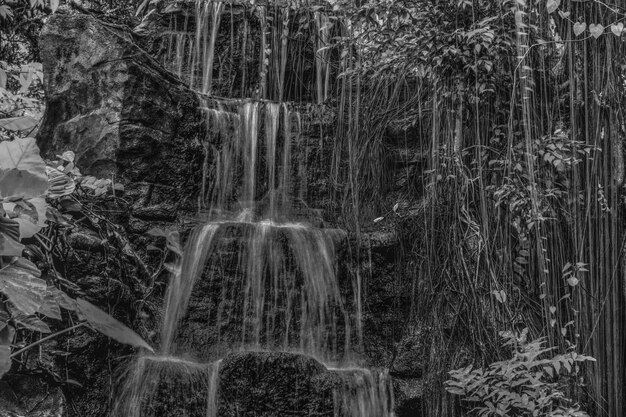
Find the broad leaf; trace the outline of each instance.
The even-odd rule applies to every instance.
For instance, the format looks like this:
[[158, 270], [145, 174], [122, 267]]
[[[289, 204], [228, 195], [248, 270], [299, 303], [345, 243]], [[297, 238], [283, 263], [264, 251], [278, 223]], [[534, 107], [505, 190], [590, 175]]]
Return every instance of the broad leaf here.
[[605, 27], [601, 24], [590, 24], [589, 26], [589, 30], [592, 36], [597, 39], [597, 38], [603, 34]]
[[585, 22], [576, 22], [573, 26], [573, 31], [575, 35], [575, 36], [579, 36], [580, 34], [584, 32], [587, 26]]
[[0, 302], [0, 332], [7, 326], [10, 319], [10, 315], [5, 307], [3, 302]]
[[9, 20], [13, 18], [13, 12], [10, 6], [3, 4], [4, 5], [0, 5], [0, 20]]
[[9, 326], [4, 326], [0, 331], [0, 378], [7, 372], [10, 370], [11, 364], [10, 353], [11, 355], [11, 344], [13, 339], [14, 333], [13, 327]]
[[48, 181], [45, 168], [45, 164], [39, 153], [39, 149], [36, 144], [35, 139], [31, 138], [20, 138], [13, 141], [6, 141], [0, 142], [0, 198], [9, 199], [13, 199], [22, 198], [26, 199], [38, 197], [44, 194], [48, 187]]
[[43, 315], [47, 317], [59, 320], [62, 320], [60, 307], [55, 294], [49, 290], [54, 287], [49, 286], [44, 297], [44, 300], [38, 312]]
[[73, 193], [75, 189], [75, 181], [63, 172], [55, 168], [47, 166], [46, 169], [47, 174], [49, 183], [49, 187], [47, 195], [50, 198], [56, 199]]
[[[32, 129], [38, 125], [38, 120], [32, 117], [28, 116], [21, 116], [17, 117], [6, 118], [0, 119], [0, 128], [12, 131], [23, 131]], [[24, 80], [25, 83], [28, 80]]]
[[86, 319], [95, 329], [108, 336], [122, 343], [138, 347], [144, 348], [154, 353], [154, 351], [138, 334], [111, 316], [87, 301], [80, 298], [76, 300], [79, 309], [84, 315]]
[[552, 13], [557, 10], [560, 3], [560, 0], [548, 0], [546, 5], [548, 13]]
[[19, 223], [0, 215], [0, 256], [20, 256], [25, 248], [19, 241]]
[[51, 12], [53, 13], [58, 9], [59, 5], [59, 0], [50, 0], [50, 4]]
[[20, 204], [12, 203], [3, 203], [2, 205], [8, 216], [19, 225], [19, 239], [30, 238], [40, 231], [46, 224], [46, 216], [47, 204], [44, 198], [34, 198], [26, 201], [20, 201]]
[[15, 322], [27, 329], [33, 331], [44, 333], [51, 333], [51, 330], [48, 325], [34, 315], [17, 314], [14, 318]]
[[63, 291], [53, 286], [48, 286], [46, 298], [49, 295], [53, 297], [55, 302], [58, 306], [67, 310], [74, 311], [76, 310], [76, 301], [70, 297]]
[[0, 270], [0, 290], [17, 309], [27, 315], [31, 315], [37, 312], [43, 303], [46, 290], [46, 285], [45, 281], [39, 278], [40, 273], [35, 265], [23, 258], [19, 258]]
[[620, 37], [622, 33], [624, 30], [624, 24], [623, 22], [619, 22], [611, 25], [611, 30], [614, 35]]

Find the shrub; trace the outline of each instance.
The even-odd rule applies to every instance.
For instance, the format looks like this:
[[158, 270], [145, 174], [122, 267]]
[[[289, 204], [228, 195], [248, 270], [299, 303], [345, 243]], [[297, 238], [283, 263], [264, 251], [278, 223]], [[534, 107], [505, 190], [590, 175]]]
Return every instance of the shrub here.
[[470, 413], [479, 416], [528, 416], [539, 417], [546, 416], [555, 417], [560, 416], [585, 417], [589, 415], [581, 410], [565, 394], [564, 377], [579, 374], [579, 363], [596, 360], [590, 357], [578, 354], [572, 350], [568, 353], [551, 356], [549, 354], [554, 348], [545, 348], [545, 338], [540, 338], [528, 343], [527, 338], [528, 329], [524, 329], [521, 333], [505, 332], [500, 333], [505, 340], [504, 346], [512, 348], [512, 357], [506, 360], [495, 362], [485, 368], [469, 366], [449, 372], [451, 379], [446, 382], [446, 391], [463, 397], [462, 399], [474, 405]]

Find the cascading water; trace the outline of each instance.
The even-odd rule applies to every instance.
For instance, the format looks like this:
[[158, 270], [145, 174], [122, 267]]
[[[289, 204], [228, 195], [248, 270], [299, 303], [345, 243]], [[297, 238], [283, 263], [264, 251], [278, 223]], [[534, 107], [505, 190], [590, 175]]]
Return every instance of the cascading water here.
[[[314, 228], [304, 221], [293, 221], [294, 200], [306, 197], [305, 159], [294, 157], [302, 151], [300, 140], [301, 118], [287, 103], [213, 98], [216, 44], [225, 2], [196, 0], [194, 24], [185, 21], [184, 29], [173, 27], [169, 40], [169, 67], [182, 77], [186, 72], [190, 84], [201, 96], [207, 118], [207, 135], [203, 185], [198, 204], [207, 222], [192, 231], [187, 240], [180, 264], [167, 289], [159, 355], [140, 357], [127, 373], [122, 393], [114, 411], [117, 416], [146, 417], [162, 415], [198, 415], [213, 417], [219, 414], [219, 388], [220, 358], [232, 351], [259, 350], [297, 352], [337, 366], [351, 362], [354, 344], [359, 345], [360, 314], [347, 301], [360, 297], [360, 285], [349, 295], [338, 277], [337, 247], [346, 237], [341, 230]], [[365, 369], [340, 367], [330, 370], [337, 374], [334, 391], [334, 415], [348, 417], [385, 417], [393, 415], [392, 394], [388, 377]], [[268, 7], [256, 5], [254, 10], [260, 21], [261, 39], [258, 92], [263, 98], [270, 94], [281, 100], [285, 92], [290, 10], [273, 8], [273, 19], [268, 18]], [[321, 102], [329, 96], [330, 53], [322, 51], [315, 54], [317, 100]], [[326, 46], [330, 38], [329, 19], [319, 11], [313, 16], [321, 36], [314, 43], [318, 49]], [[242, 49], [245, 53], [248, 40], [248, 20], [244, 20]], [[161, 396], [172, 396], [165, 410], [156, 404]], [[194, 37], [186, 32], [192, 26]]]

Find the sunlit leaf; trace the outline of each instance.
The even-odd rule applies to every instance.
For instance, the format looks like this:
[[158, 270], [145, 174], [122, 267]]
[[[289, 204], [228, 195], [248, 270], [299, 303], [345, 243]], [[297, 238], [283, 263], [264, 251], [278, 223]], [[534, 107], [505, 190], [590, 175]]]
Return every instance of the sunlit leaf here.
[[10, 6], [6, 5], [7, 4], [4, 4], [0, 5], [0, 19], [5, 20], [11, 20], [13, 17], [13, 12]]
[[85, 317], [88, 322], [97, 330], [121, 343], [132, 345], [132, 346], [144, 348], [154, 353], [154, 351], [138, 334], [111, 316], [87, 301], [80, 298], [76, 300], [78, 307]]
[[548, 13], [552, 13], [557, 10], [559, 5], [560, 5], [560, 0], [548, 0], [546, 6]]
[[37, 233], [45, 226], [47, 205], [45, 199], [39, 197], [20, 202], [22, 204], [8, 203], [3, 203], [3, 206], [10, 219], [18, 223], [19, 227], [19, 240], [32, 237]]
[[623, 22], [619, 22], [611, 25], [611, 30], [614, 35], [618, 37], [620, 37], [624, 29], [624, 24]]
[[43, 302], [38, 312], [39, 313], [47, 317], [55, 319], [60, 320], [62, 319], [61, 315], [61, 311], [57, 299], [56, 294], [50, 291], [51, 286], [48, 286]]
[[50, 0], [50, 7], [53, 14], [58, 8], [59, 6], [59, 0]]
[[11, 364], [10, 353], [11, 355], [11, 344], [13, 340], [14, 334], [14, 327], [7, 325], [0, 329], [0, 378], [7, 372], [10, 370]]
[[0, 128], [12, 131], [23, 131], [32, 129], [38, 125], [38, 120], [32, 117], [28, 116], [21, 116], [17, 117], [6, 118], [0, 119]]
[[580, 34], [584, 32], [587, 26], [585, 22], [578, 22], [573, 25], [573, 31], [575, 35], [575, 36], [579, 36]]
[[33, 315], [18, 314], [14, 317], [14, 321], [20, 326], [29, 330], [44, 333], [51, 333], [49, 326], [37, 317]]
[[597, 39], [597, 38], [603, 34], [605, 28], [602, 24], [598, 23], [599, 24], [590, 24], [589, 26], [589, 30], [592, 36]]
[[48, 182], [45, 168], [45, 164], [39, 153], [39, 149], [36, 144], [35, 139], [31, 138], [19, 138], [12, 141], [6, 141], [0, 142], [0, 198], [22, 198], [26, 199], [38, 197], [44, 194], [48, 187]]
[[48, 178], [49, 182], [49, 186], [47, 194], [48, 197], [54, 199], [69, 195], [73, 193], [75, 189], [75, 184], [74, 180], [64, 173], [57, 169], [52, 167], [46, 166], [46, 171]]
[[25, 248], [19, 241], [19, 223], [0, 215], [0, 256], [21, 256], [22, 252]]
[[0, 270], [0, 290], [14, 306], [18, 310], [27, 315], [31, 315], [37, 312], [43, 303], [46, 290], [46, 282], [39, 278], [40, 272], [35, 265], [23, 258], [18, 258]]
[[49, 295], [53, 297], [57, 305], [67, 310], [72, 311], [76, 311], [76, 301], [70, 297], [63, 291], [53, 286], [47, 286], [47, 292], [46, 297]]

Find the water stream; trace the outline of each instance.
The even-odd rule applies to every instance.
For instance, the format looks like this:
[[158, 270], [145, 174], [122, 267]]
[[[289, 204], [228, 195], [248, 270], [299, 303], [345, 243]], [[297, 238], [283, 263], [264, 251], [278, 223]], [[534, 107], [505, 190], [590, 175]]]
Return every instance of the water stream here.
[[[209, 97], [222, 77], [215, 78], [216, 46], [222, 17], [234, 5], [210, 0], [196, 0], [194, 21], [170, 30], [168, 67], [183, 77], [187, 74], [190, 86], [200, 93], [207, 119], [204, 174], [199, 206], [206, 221], [189, 233], [178, 271], [171, 279], [166, 293], [159, 355], [140, 357], [124, 376], [124, 389], [113, 414], [130, 417], [147, 417], [165, 415], [198, 415], [213, 417], [218, 415], [220, 359], [229, 352], [262, 350], [292, 352], [313, 357], [327, 365], [328, 371], [338, 376], [333, 398], [335, 416], [354, 417], [393, 416], [393, 401], [388, 375], [345, 365], [351, 362], [355, 345], [359, 347], [360, 307], [360, 285], [340, 282], [338, 251], [347, 236], [338, 229], [319, 229], [293, 214], [294, 202], [306, 196], [306, 182], [298, 178], [306, 175], [303, 159], [296, 157], [301, 148], [301, 116], [279, 100], [284, 97], [290, 22], [295, 13], [277, 7], [253, 6], [261, 26], [258, 98], [274, 98], [280, 101], [228, 100]], [[316, 90], [317, 102], [328, 98], [330, 81], [329, 54], [324, 50], [315, 54]], [[313, 41], [316, 48], [324, 48], [330, 37], [329, 18], [318, 10], [313, 19], [321, 36]], [[249, 22], [244, 20], [242, 50], [247, 54]]]

